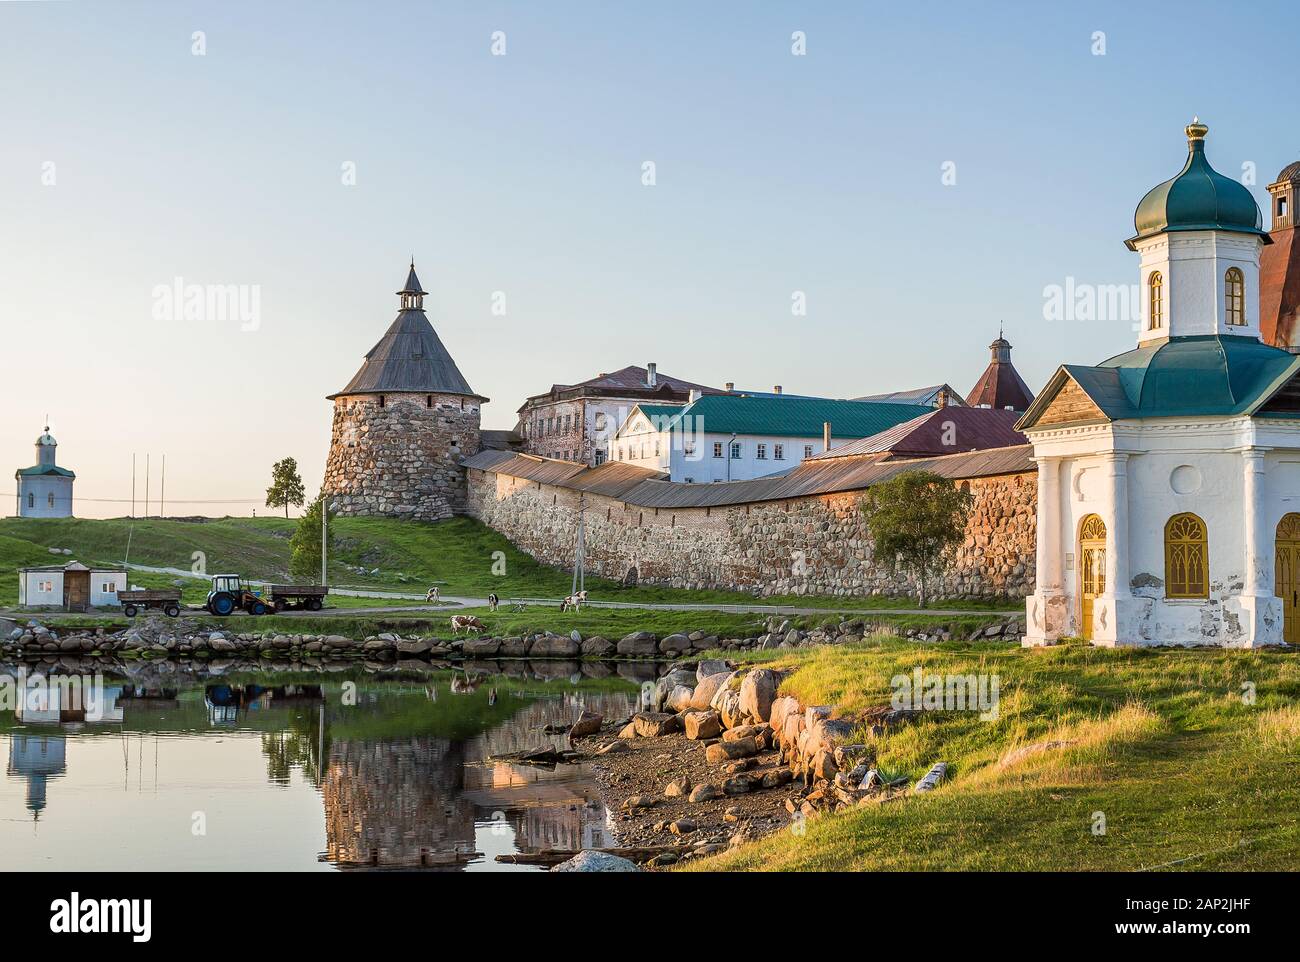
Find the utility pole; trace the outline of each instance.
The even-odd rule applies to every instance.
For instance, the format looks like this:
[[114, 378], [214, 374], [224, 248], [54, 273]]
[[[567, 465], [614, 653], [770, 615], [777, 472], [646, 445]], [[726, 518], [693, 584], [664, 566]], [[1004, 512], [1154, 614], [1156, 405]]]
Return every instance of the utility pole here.
[[571, 593], [575, 595], [585, 589], [585, 492], [580, 492], [578, 525], [575, 548], [575, 559]]
[[147, 452], [146, 457], [146, 475], [144, 517], [147, 519], [149, 516], [149, 489], [151, 469], [150, 464], [151, 455]]
[[320, 498], [322, 518], [321, 522], [322, 526], [321, 534], [322, 538], [321, 559], [321, 583], [323, 586], [328, 585], [327, 564], [328, 524], [328, 500], [322, 495]]

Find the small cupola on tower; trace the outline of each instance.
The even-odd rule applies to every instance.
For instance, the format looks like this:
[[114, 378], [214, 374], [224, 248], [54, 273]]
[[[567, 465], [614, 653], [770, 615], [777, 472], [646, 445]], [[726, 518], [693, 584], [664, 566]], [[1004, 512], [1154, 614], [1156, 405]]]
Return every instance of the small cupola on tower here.
[[1295, 221], [1296, 186], [1300, 181], [1300, 160], [1290, 164], [1280, 172], [1276, 181], [1268, 186], [1271, 208], [1271, 231], [1294, 227]]
[[990, 363], [966, 399], [969, 406], [1018, 411], [1026, 411], [1035, 397], [1011, 363], [1011, 344], [1004, 338], [1001, 328], [998, 337], [990, 345]]
[[403, 289], [397, 292], [400, 298], [400, 310], [410, 310], [423, 311], [423, 298], [427, 293], [422, 289], [418, 278], [416, 274], [412, 257], [407, 278]]
[[1300, 185], [1300, 160], [1287, 165], [1267, 188], [1270, 196], [1271, 225], [1270, 238], [1273, 242], [1260, 252], [1260, 324], [1262, 337], [1267, 343], [1300, 354], [1300, 248], [1295, 237], [1297, 189]]
[[56, 466], [57, 442], [50, 432], [50, 428], [46, 424], [43, 434], [36, 439], [35, 446], [38, 466]]
[[1260, 338], [1259, 292], [1260, 249], [1272, 241], [1262, 229], [1262, 217], [1250, 191], [1237, 181], [1218, 173], [1209, 163], [1204, 150], [1208, 127], [1196, 118], [1185, 129], [1189, 152], [1183, 168], [1176, 176], [1152, 189], [1143, 197], [1135, 212], [1136, 234], [1125, 244], [1140, 255], [1141, 318], [1139, 344], [1153, 343], [1176, 337], [1230, 335]]

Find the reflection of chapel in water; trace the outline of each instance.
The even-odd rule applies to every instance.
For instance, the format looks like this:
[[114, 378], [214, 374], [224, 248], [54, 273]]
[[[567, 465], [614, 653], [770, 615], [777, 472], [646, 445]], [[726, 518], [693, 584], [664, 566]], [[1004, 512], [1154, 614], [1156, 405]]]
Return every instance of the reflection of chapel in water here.
[[8, 776], [22, 776], [27, 780], [26, 807], [33, 815], [33, 819], [39, 819], [40, 812], [46, 807], [46, 782], [49, 777], [56, 777], [66, 772], [66, 738], [61, 735], [41, 735], [11, 734], [9, 739], [10, 747], [7, 769]]

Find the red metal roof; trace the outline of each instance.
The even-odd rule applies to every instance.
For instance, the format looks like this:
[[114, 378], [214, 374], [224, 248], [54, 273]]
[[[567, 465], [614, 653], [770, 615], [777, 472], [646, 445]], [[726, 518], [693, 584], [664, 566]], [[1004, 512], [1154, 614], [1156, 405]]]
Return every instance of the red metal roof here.
[[1014, 429], [1019, 415], [1013, 411], [961, 406], [936, 409], [872, 436], [853, 441], [814, 456], [818, 460], [866, 454], [888, 454], [894, 457], [926, 457], [1027, 444], [1029, 439]]

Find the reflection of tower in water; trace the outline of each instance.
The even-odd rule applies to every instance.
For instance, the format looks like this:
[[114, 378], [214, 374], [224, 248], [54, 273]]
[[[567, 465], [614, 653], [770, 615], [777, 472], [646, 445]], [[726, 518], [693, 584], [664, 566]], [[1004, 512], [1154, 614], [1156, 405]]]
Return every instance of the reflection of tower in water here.
[[330, 745], [328, 765], [322, 787], [326, 819], [327, 860], [346, 867], [417, 867], [421, 865], [456, 864], [455, 852], [474, 850], [473, 806], [462, 794], [464, 762], [463, 746], [445, 739], [416, 737], [386, 741], [338, 740]]

